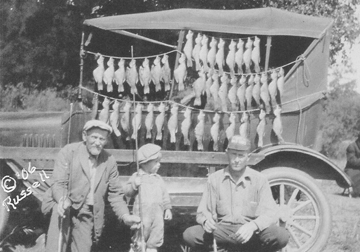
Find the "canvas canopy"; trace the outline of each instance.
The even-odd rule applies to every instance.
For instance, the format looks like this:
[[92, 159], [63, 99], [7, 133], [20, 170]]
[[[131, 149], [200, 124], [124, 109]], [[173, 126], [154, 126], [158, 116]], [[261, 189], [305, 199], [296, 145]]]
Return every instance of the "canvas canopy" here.
[[[288, 113], [295, 112], [308, 108], [313, 104], [322, 99], [327, 91], [327, 75], [329, 55], [330, 31], [334, 20], [327, 18], [315, 17], [298, 14], [274, 8], [260, 8], [258, 9], [236, 10], [181, 9], [177, 9], [154, 12], [121, 15], [89, 19], [84, 21], [84, 25], [123, 34], [123, 30], [130, 29], [151, 29], [180, 30], [192, 30], [202, 32], [215, 32], [222, 33], [270, 36], [282, 36], [285, 40], [286, 36], [303, 37], [313, 39], [313, 41], [305, 51], [301, 55], [297, 55], [301, 60], [292, 66], [286, 73], [284, 91], [282, 98], [282, 113]], [[276, 54], [283, 55], [285, 58], [289, 56], [281, 50], [274, 52], [275, 45], [272, 44], [270, 56]], [[280, 65], [272, 65], [271, 68], [276, 68], [281, 67]], [[297, 42], [292, 46], [297, 46]]]
[[185, 30], [189, 29], [198, 31], [217, 32], [237, 34], [271, 35], [281, 35], [298, 36], [318, 38], [332, 25], [332, 19], [314, 17], [302, 15], [273, 8], [256, 8], [258, 9], [234, 10], [220, 10], [198, 9], [177, 9], [154, 12], [121, 15], [97, 18], [85, 20], [83, 24], [106, 30], [115, 31], [129, 29], [174, 29]]

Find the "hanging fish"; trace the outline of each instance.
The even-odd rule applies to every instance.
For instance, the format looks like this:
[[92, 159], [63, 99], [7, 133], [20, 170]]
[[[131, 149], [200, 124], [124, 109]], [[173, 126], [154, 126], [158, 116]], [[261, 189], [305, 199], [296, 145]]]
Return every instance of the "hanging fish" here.
[[206, 85], [206, 80], [204, 71], [201, 69], [199, 72], [199, 76], [197, 80], [193, 83], [193, 89], [195, 94], [194, 105], [195, 106], [201, 106], [201, 95], [204, 94]]
[[260, 110], [259, 119], [259, 124], [257, 126], [256, 130], [258, 137], [258, 147], [262, 147], [263, 145], [263, 138], [265, 135], [266, 118], [266, 112], [262, 109]]
[[260, 61], [260, 39], [256, 36], [255, 35], [254, 43], [254, 47], [251, 54], [251, 59], [254, 64], [255, 72], [258, 73], [260, 72], [260, 65], [259, 67]]
[[179, 63], [178, 67], [174, 70], [174, 78], [175, 80], [178, 84], [178, 91], [180, 91], [184, 90], [184, 82], [186, 78], [187, 73], [186, 62], [185, 64], [186, 56], [183, 54], [182, 53], [178, 61]]
[[203, 35], [201, 43], [201, 47], [199, 55], [200, 60], [202, 64], [202, 66], [205, 72], [207, 72], [209, 69], [207, 61], [207, 57], [209, 49], [208, 48], [208, 37], [205, 35]]
[[128, 101], [126, 101], [123, 110], [124, 112], [122, 118], [121, 116], [120, 123], [122, 128], [127, 134], [126, 140], [130, 140], [130, 137], [129, 133], [130, 129], [130, 115], [131, 103]]
[[111, 56], [107, 62], [107, 64], [108, 68], [105, 70], [103, 78], [104, 83], [107, 85], [107, 92], [112, 92], [113, 90], [112, 82], [113, 82], [115, 70], [114, 65], [114, 60]]
[[219, 113], [215, 113], [215, 114], [212, 120], [213, 120], [214, 124], [211, 127], [210, 131], [213, 142], [213, 149], [214, 151], [218, 151], [219, 149], [218, 143], [219, 141], [219, 137], [220, 121], [220, 117]]
[[251, 64], [251, 60], [252, 48], [253, 42], [249, 37], [245, 46], [245, 51], [243, 55], [243, 61], [245, 65], [246, 71], [246, 73], [250, 73], [251, 72], [250, 68]]
[[210, 71], [206, 73], [206, 77], [207, 77], [205, 86], [205, 90], [207, 98], [208, 99], [210, 98], [211, 94], [210, 88], [211, 88], [213, 82], [212, 75], [213, 75], [212, 71]]
[[221, 37], [218, 44], [218, 50], [216, 54], [216, 64], [218, 68], [219, 72], [219, 75], [222, 75], [223, 73], [223, 68], [225, 64], [225, 57], [224, 48], [225, 42]]
[[98, 111], [98, 94], [94, 93], [96, 94], [93, 95], [92, 104], [91, 118], [92, 120], [96, 119]]
[[216, 58], [217, 41], [213, 36], [212, 39], [210, 43], [210, 49], [207, 56], [207, 61], [209, 65], [210, 69], [214, 69]]
[[230, 74], [232, 77], [235, 73], [235, 61], [236, 45], [237, 45], [235, 41], [232, 39], [229, 45], [229, 51], [226, 58], [226, 63], [229, 68], [230, 72]]
[[157, 92], [161, 91], [161, 87], [160, 80], [162, 75], [161, 62], [159, 55], [158, 57], [157, 55], [151, 67], [151, 77], [152, 81], [155, 86], [155, 91]]
[[136, 85], [138, 81], [138, 74], [136, 66], [136, 60], [134, 59], [132, 59], [129, 64], [129, 67], [126, 68], [126, 81], [129, 85], [131, 89], [131, 93], [134, 94], [135, 92], [135, 94], [139, 93], [137, 91]]
[[114, 75], [114, 79], [116, 83], [118, 86], [118, 92], [124, 92], [124, 88], [123, 83], [124, 83], [126, 79], [125, 66], [125, 60], [122, 58], [121, 58], [118, 63], [118, 67], [120, 67], [115, 71]]
[[213, 97], [214, 101], [215, 109], [218, 109], [222, 106], [219, 106], [219, 100], [220, 102], [219, 93], [219, 86], [220, 88], [219, 81], [219, 77], [217, 73], [218, 72], [214, 72], [211, 78], [212, 78], [212, 84], [210, 88], [210, 92], [212, 97]]
[[117, 100], [115, 100], [115, 101], [112, 107], [113, 107], [113, 110], [110, 115], [110, 124], [114, 132], [117, 137], [121, 136], [121, 131], [120, 133], [118, 126], [119, 128], [119, 120], [120, 106], [120, 102]]
[[198, 123], [195, 128], [195, 136], [197, 141], [198, 147], [197, 145], [198, 150], [204, 150], [203, 143], [203, 139], [205, 124], [205, 115], [203, 111], [201, 109], [198, 116]]
[[201, 65], [200, 64], [200, 52], [201, 48], [202, 36], [200, 33], [198, 33], [196, 38], [195, 39], [195, 45], [192, 52], [192, 57], [194, 58], [195, 62], [195, 66], [197, 71], [200, 70]]
[[284, 143], [285, 141], [282, 136], [283, 129], [282, 125], [281, 114], [281, 109], [279, 105], [276, 105], [274, 112], [275, 117], [273, 121], [273, 130], [278, 139], [278, 143]]
[[140, 131], [141, 126], [142, 108], [143, 107], [142, 104], [138, 103], [135, 109], [135, 115], [133, 116], [132, 123], [132, 127], [133, 131], [131, 139], [137, 139], [138, 133], [139, 129]]
[[170, 111], [171, 115], [168, 122], [168, 127], [170, 134], [170, 141], [171, 143], [175, 143], [176, 141], [176, 134], [178, 130], [178, 105], [174, 103]]
[[242, 116], [240, 120], [239, 132], [240, 136], [241, 136], [247, 139], [249, 138], [249, 124], [250, 124], [249, 120], [249, 116], [247, 112], [243, 112]]
[[149, 85], [151, 80], [151, 76], [152, 76], [150, 71], [149, 60], [146, 58], [144, 58], [144, 60], [142, 64], [139, 68], [139, 79], [141, 84], [144, 88], [144, 94], [149, 94], [150, 92], [150, 90]]
[[231, 87], [228, 92], [228, 98], [230, 102], [232, 107], [232, 111], [237, 111], [238, 109], [237, 89], [237, 81], [238, 81], [236, 76], [234, 75], [233, 75], [230, 80]]
[[97, 68], [93, 70], [93, 76], [95, 80], [96, 84], [97, 82], [97, 87], [98, 91], [102, 91], [103, 89], [103, 77], [105, 69], [104, 66], [104, 57], [101, 55], [99, 55], [97, 60], [97, 64], [98, 64]]
[[102, 109], [99, 114], [99, 120], [103, 122], [108, 123], [109, 119], [109, 111], [110, 99], [109, 99], [106, 97], [105, 97], [102, 103], [103, 108]]
[[263, 102], [265, 106], [265, 110], [268, 114], [270, 110], [270, 98], [268, 86], [268, 77], [266, 72], [265, 72], [263, 73], [262, 73], [260, 81], [262, 85], [261, 84], [260, 93], [260, 97]]
[[279, 92], [280, 98], [282, 98], [284, 91], [284, 70], [281, 66], [279, 69], [277, 84], [277, 87]]
[[147, 106], [147, 110], [148, 114], [146, 116], [145, 120], [146, 134], [146, 139], [151, 139], [152, 135], [151, 133], [154, 123], [154, 105], [155, 104], [151, 103]]
[[224, 72], [220, 79], [221, 83], [221, 85], [219, 89], [219, 93], [218, 93], [220, 100], [222, 111], [227, 111], [227, 101], [228, 89], [228, 85], [229, 79], [227, 74], [225, 73]]
[[231, 113], [229, 118], [229, 122], [230, 124], [226, 130], [226, 136], [228, 140], [230, 140], [232, 136], [236, 135], [235, 134], [236, 118], [236, 117], [235, 113]]
[[191, 124], [191, 112], [192, 112], [190, 108], [188, 107], [187, 107], [184, 113], [184, 119], [181, 124], [181, 131], [183, 135], [184, 139], [184, 145], [190, 145], [189, 135], [189, 131]]
[[[162, 65], [163, 63], [162, 70], [162, 74], [161, 79], [164, 83], [164, 89], [165, 91], [169, 91], [170, 90], [171, 74], [171, 69], [169, 65], [168, 59], [168, 55], [166, 54], [164, 54], [161, 60]], [[191, 57], [190, 60], [191, 62]]]
[[241, 75], [241, 77], [239, 81], [240, 86], [239, 87], [237, 90], [237, 96], [239, 100], [240, 106], [240, 110], [246, 110], [245, 106], [245, 102], [246, 96], [245, 98], [246, 84], [246, 77], [245, 75]]
[[193, 32], [190, 30], [188, 30], [188, 32], [186, 36], [186, 41], [185, 45], [183, 49], [183, 53], [185, 54], [187, 61], [187, 65], [188, 67], [192, 67], [192, 59], [193, 41]]
[[276, 107], [274, 106], [278, 103], [276, 101], [277, 91], [277, 84], [278, 74], [274, 69], [271, 73], [271, 81], [268, 86], [270, 98], [271, 103], [272, 107]]
[[259, 74], [255, 74], [254, 80], [254, 84], [255, 83], [253, 87], [252, 96], [254, 99], [258, 107], [259, 105], [260, 107], [260, 90], [261, 86], [260, 81], [260, 76]]
[[242, 66], [243, 64], [244, 45], [244, 43], [242, 39], [239, 39], [239, 42], [237, 44], [237, 50], [235, 54], [235, 60], [237, 67], [237, 73], [238, 73], [242, 74], [243, 72]]
[[251, 106], [252, 102], [252, 95], [254, 83], [254, 74], [251, 74], [248, 80], [248, 84], [245, 91], [246, 107], [247, 110], [249, 110]]
[[165, 118], [165, 104], [161, 102], [159, 106], [158, 107], [159, 115], [156, 117], [155, 122], [155, 123], [157, 130], [156, 140], [161, 140], [162, 138], [162, 134], [163, 126]]

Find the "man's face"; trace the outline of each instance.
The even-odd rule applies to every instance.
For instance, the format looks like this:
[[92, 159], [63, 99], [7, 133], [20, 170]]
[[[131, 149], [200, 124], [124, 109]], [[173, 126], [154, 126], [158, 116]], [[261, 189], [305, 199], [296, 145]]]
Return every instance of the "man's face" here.
[[86, 146], [89, 153], [94, 156], [98, 156], [101, 152], [105, 144], [107, 143], [108, 131], [98, 128], [92, 128], [86, 132], [83, 132], [83, 141], [85, 141]]
[[231, 169], [234, 171], [242, 171], [246, 166], [248, 158], [248, 151], [244, 151], [238, 150], [228, 149], [227, 151], [227, 155], [230, 169]]

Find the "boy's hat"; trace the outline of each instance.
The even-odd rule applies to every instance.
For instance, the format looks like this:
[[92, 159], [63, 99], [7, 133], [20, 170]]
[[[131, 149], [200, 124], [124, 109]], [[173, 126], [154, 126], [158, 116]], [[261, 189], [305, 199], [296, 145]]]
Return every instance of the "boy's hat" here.
[[227, 148], [230, 149], [237, 150], [246, 151], [250, 150], [251, 146], [250, 141], [246, 138], [239, 135], [234, 135], [230, 140]]
[[110, 133], [112, 133], [112, 127], [106, 123], [99, 120], [90, 120], [86, 122], [83, 128], [83, 131], [87, 131], [91, 129], [92, 128], [99, 128], [108, 131]]
[[151, 160], [153, 160], [159, 157], [160, 152], [161, 148], [160, 146], [153, 144], [149, 143], [140, 147], [137, 153], [139, 164], [145, 163]]

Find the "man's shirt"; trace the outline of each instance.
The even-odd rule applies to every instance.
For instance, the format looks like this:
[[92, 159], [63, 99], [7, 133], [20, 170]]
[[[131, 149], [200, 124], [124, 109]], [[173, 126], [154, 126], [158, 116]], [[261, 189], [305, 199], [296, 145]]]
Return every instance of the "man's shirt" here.
[[265, 175], [252, 169], [247, 167], [242, 177], [236, 182], [231, 178], [229, 171], [229, 167], [213, 173], [209, 177], [202, 198], [197, 211], [197, 222], [202, 225], [206, 219], [212, 218], [219, 223], [228, 224], [243, 224], [252, 221], [258, 226], [259, 232], [277, 221], [277, 212], [278, 208], [273, 198], [269, 184]]

